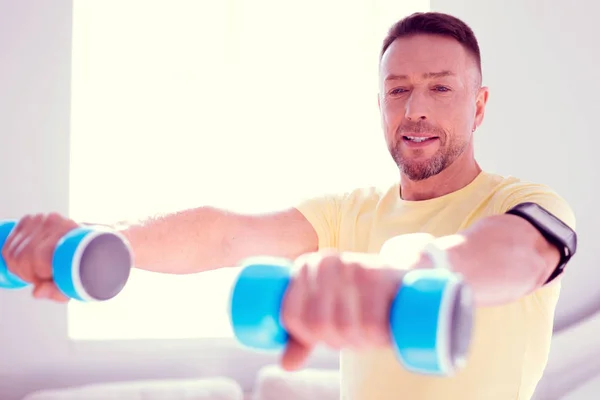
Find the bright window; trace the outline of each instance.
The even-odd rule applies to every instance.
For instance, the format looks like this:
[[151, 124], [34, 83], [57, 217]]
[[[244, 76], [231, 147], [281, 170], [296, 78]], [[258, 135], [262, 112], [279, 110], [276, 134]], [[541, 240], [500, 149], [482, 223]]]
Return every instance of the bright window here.
[[[208, 204], [231, 209], [255, 212], [290, 205], [306, 197], [359, 186], [390, 183], [398, 175], [387, 152], [382, 135], [377, 106], [377, 60], [382, 39], [392, 22], [413, 12], [428, 9], [428, 1], [366, 0], [341, 0], [289, 2], [274, 0], [234, 0], [212, 1], [79, 0], [74, 2], [70, 215], [77, 220], [104, 222], [132, 219]], [[226, 308], [235, 269], [224, 269], [191, 276], [176, 276], [135, 270], [126, 290], [114, 300], [98, 304], [69, 304], [69, 336], [78, 340], [232, 337]]]

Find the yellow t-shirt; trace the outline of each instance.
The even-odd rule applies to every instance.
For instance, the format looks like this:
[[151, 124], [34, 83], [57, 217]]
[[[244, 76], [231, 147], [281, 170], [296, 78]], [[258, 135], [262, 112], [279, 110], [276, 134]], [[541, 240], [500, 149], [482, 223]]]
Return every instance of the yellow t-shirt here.
[[[343, 400], [472, 400], [525, 400], [531, 398], [546, 365], [551, 341], [555, 308], [560, 293], [560, 280], [555, 281], [518, 301], [500, 306], [478, 308], [475, 313], [475, 325], [466, 367], [452, 377], [435, 377], [415, 374], [403, 369], [392, 349], [359, 353], [348, 351], [341, 351], [341, 396]], [[402, 234], [424, 232], [438, 237], [457, 233], [484, 217], [503, 213], [517, 204], [528, 201], [541, 205], [573, 228], [575, 224], [574, 214], [566, 202], [547, 186], [523, 182], [515, 178], [481, 172], [474, 181], [462, 189], [441, 197], [423, 201], [405, 201], [400, 198], [398, 183], [382, 193], [375, 189], [360, 189], [338, 196], [325, 196], [303, 202], [297, 207], [313, 226], [318, 234], [320, 249], [333, 248], [343, 251], [378, 253], [386, 239]]]

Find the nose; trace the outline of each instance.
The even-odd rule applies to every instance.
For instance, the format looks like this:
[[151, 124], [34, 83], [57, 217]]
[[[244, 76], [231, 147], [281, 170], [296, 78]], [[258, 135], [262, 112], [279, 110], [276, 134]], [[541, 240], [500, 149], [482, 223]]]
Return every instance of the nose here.
[[426, 102], [424, 96], [417, 92], [418, 91], [413, 91], [410, 96], [406, 103], [405, 110], [405, 118], [410, 121], [416, 122], [423, 121], [428, 119], [428, 110]]

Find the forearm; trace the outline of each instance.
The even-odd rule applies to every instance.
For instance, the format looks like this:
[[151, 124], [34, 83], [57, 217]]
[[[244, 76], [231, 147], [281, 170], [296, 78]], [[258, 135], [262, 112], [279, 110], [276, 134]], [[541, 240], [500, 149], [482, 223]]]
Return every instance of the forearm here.
[[501, 215], [484, 219], [459, 234], [436, 239], [437, 244], [446, 249], [452, 269], [461, 274], [473, 289], [476, 302], [481, 305], [488, 306], [497, 305], [513, 301], [532, 292], [542, 286], [558, 263], [560, 256], [558, 250], [546, 241], [533, 226], [519, 217], [508, 215]]
[[228, 252], [225, 240], [228, 230], [233, 229], [235, 218], [225, 211], [209, 207], [201, 207], [157, 217], [134, 223], [123, 223], [115, 224], [113, 228], [124, 235], [130, 243], [134, 257], [135, 267], [150, 271], [177, 274], [183, 274], [200, 272], [234, 264], [238, 260], [233, 260]]
[[243, 259], [254, 256], [266, 256], [294, 258], [317, 249], [318, 239], [312, 225], [294, 208], [266, 214], [241, 214], [222, 209], [210, 207], [200, 207], [132, 224], [117, 224], [113, 228], [122, 233], [130, 242], [134, 255], [134, 261], [137, 268], [158, 272], [177, 274], [195, 273], [223, 267], [237, 266]]

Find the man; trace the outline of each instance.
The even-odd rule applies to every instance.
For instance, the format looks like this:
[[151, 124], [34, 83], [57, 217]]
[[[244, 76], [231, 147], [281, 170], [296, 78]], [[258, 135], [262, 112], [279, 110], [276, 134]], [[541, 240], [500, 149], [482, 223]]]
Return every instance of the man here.
[[[392, 26], [381, 51], [379, 105], [387, 146], [400, 171], [400, 182], [381, 192], [374, 189], [360, 189], [344, 195], [315, 198], [290, 209], [265, 215], [241, 215], [206, 206], [119, 228], [131, 243], [138, 269], [185, 274], [232, 265], [252, 255], [270, 255], [296, 259], [297, 273], [283, 303], [283, 322], [293, 337], [282, 358], [282, 365], [289, 370], [300, 368], [314, 346], [321, 342], [341, 350], [342, 398], [356, 400], [399, 399], [523, 400], [530, 399], [546, 365], [552, 332], [553, 317], [560, 290], [560, 274], [565, 263], [564, 247], [553, 242], [533, 220], [508, 212], [521, 204], [532, 203], [564, 228], [575, 227], [575, 217], [566, 202], [547, 187], [483, 172], [474, 158], [473, 135], [483, 120], [489, 90], [481, 85], [480, 51], [475, 36], [467, 25], [452, 16], [438, 13], [415, 13]], [[472, 288], [477, 306], [474, 337], [466, 367], [452, 377], [442, 378], [413, 374], [403, 369], [390, 346], [387, 322], [388, 307], [399, 286], [403, 269], [434, 267], [433, 259], [422, 249], [429, 240], [446, 252], [451, 268], [464, 276]], [[55, 214], [27, 216], [21, 220], [2, 251], [10, 270], [34, 285], [34, 297], [65, 301], [51, 281], [50, 263], [53, 247], [61, 236], [78, 224]], [[399, 235], [412, 244], [399, 253], [407, 255], [387, 263], [377, 256], [384, 242]]]

